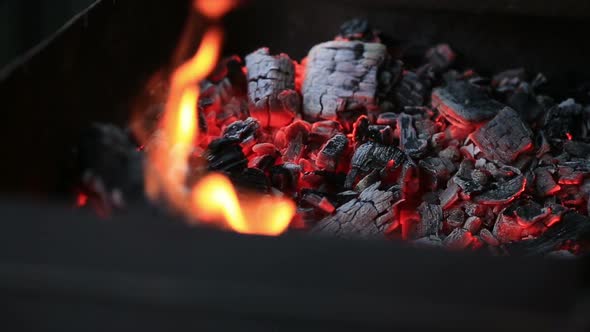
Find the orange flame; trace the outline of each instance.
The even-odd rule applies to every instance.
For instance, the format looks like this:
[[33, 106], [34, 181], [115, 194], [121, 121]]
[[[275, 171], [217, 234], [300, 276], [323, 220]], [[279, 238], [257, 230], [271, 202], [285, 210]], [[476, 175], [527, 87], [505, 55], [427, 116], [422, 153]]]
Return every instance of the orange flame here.
[[295, 204], [290, 200], [265, 196], [239, 201], [235, 189], [227, 177], [219, 174], [210, 174], [204, 178], [194, 187], [192, 199], [195, 215], [199, 220], [212, 221], [223, 219], [227, 226], [236, 231], [242, 233], [251, 234], [278, 235], [285, 231], [290, 223], [295, 212]]
[[[171, 85], [163, 120], [162, 139], [149, 148], [150, 163], [146, 170], [146, 192], [153, 200], [163, 194], [173, 207], [200, 221], [211, 221], [222, 220], [225, 226], [237, 232], [251, 234], [277, 235], [285, 231], [295, 213], [295, 205], [290, 200], [265, 196], [261, 197], [252, 197], [247, 200], [239, 200], [236, 192], [229, 179], [219, 174], [209, 175], [199, 181], [192, 190], [187, 190], [186, 183], [188, 160], [198, 139], [198, 126], [197, 105], [200, 93], [198, 85], [213, 69], [219, 58], [223, 35], [223, 31], [215, 26], [207, 30], [197, 51], [193, 57], [176, 69], [171, 79]], [[196, 9], [211, 19], [218, 19], [236, 4], [236, 0], [196, 0], [194, 4]]]
[[212, 19], [217, 19], [221, 17], [230, 10], [237, 5], [237, 0], [195, 0], [194, 5], [195, 9], [200, 12], [204, 15]]

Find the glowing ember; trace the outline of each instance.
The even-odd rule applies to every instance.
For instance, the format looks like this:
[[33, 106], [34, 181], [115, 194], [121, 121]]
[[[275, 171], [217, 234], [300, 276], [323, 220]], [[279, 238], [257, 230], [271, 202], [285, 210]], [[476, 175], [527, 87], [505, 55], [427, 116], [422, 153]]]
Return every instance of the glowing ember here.
[[[252, 234], [277, 235], [281, 233], [287, 228], [295, 213], [295, 204], [288, 200], [269, 197], [252, 197], [247, 201], [239, 200], [236, 192], [229, 179], [220, 174], [207, 175], [191, 191], [186, 186], [188, 160], [193, 151], [198, 140], [198, 125], [197, 106], [200, 93], [198, 85], [214, 68], [219, 58], [223, 35], [221, 28], [213, 26], [205, 33], [199, 48], [193, 57], [177, 69], [172, 76], [170, 90], [162, 125], [163, 141], [150, 150], [150, 164], [146, 173], [146, 191], [152, 199], [159, 198], [162, 193], [173, 207], [200, 221], [222, 221], [226, 227], [238, 232]], [[213, 1], [199, 0], [194, 3], [197, 10], [211, 19], [218, 19], [235, 5], [235, 1]]]
[[567, 139], [571, 141], [573, 138], [572, 134], [568, 132], [566, 134]]
[[77, 195], [76, 200], [76, 206], [78, 207], [82, 207], [86, 205], [88, 201], [88, 197], [86, 194], [82, 193], [81, 193]]

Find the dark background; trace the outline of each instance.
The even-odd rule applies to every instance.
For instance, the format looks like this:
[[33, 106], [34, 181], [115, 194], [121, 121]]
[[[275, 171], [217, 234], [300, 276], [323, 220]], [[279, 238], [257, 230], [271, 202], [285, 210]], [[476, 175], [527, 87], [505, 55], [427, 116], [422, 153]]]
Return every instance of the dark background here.
[[60, 27], [76, 13], [95, 1], [93, 0], [0, 0], [0, 68], [4, 66], [17, 56], [22, 54], [48, 36]]

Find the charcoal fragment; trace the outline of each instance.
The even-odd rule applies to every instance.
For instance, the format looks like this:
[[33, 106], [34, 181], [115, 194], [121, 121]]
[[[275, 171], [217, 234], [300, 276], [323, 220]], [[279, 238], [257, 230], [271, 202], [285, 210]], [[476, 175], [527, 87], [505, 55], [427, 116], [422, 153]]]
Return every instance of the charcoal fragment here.
[[461, 127], [472, 127], [492, 118], [505, 107], [502, 104], [492, 99], [481, 89], [470, 83], [463, 81], [452, 81], [446, 87], [434, 89], [432, 93], [432, 106], [437, 109], [449, 122]]
[[481, 218], [474, 216], [468, 217], [463, 226], [463, 228], [473, 234], [477, 234], [479, 232], [483, 222], [482, 222]]
[[400, 133], [400, 146], [401, 150], [405, 152], [410, 156], [416, 158], [422, 157], [426, 153], [427, 145], [427, 140], [418, 138], [413, 123], [414, 121], [412, 116], [403, 113], [398, 116], [398, 121]]
[[321, 148], [316, 160], [316, 166], [321, 169], [332, 171], [336, 170], [336, 168], [341, 159], [344, 155], [349, 143], [347, 137], [341, 134], [338, 134], [333, 137]]
[[420, 216], [420, 221], [416, 225], [413, 235], [414, 238], [421, 238], [426, 236], [437, 235], [441, 227], [442, 222], [443, 218], [443, 212], [440, 206], [435, 204], [431, 204], [424, 202], [420, 204], [417, 210]]
[[546, 115], [543, 129], [550, 141], [555, 144], [567, 139], [568, 134], [576, 137], [581, 134], [584, 123], [582, 106], [578, 104], [572, 99], [568, 99], [563, 102], [550, 108]]
[[[312, 229], [313, 232], [332, 235], [345, 238], [354, 237], [370, 238], [373, 237], [384, 236], [384, 232], [393, 221], [393, 217], [392, 213], [394, 205], [400, 198], [399, 192], [396, 193], [391, 191], [379, 189], [380, 183], [375, 183], [360, 194], [358, 198], [353, 199], [341, 206], [337, 208], [335, 213], [318, 222], [316, 226]], [[388, 218], [379, 218], [386, 214]]]
[[481, 194], [474, 197], [474, 201], [477, 203], [492, 205], [499, 204], [504, 204], [509, 202], [513, 200], [517, 197], [524, 191], [526, 183], [525, 175], [519, 175], [508, 181], [498, 184], [496, 187], [484, 192]]
[[399, 167], [406, 159], [405, 154], [394, 146], [387, 146], [373, 142], [367, 142], [358, 147], [353, 155], [351, 162], [351, 170], [346, 177], [345, 188], [352, 188], [354, 182], [358, 176], [363, 176], [374, 169], [384, 169], [392, 160], [394, 167]]
[[456, 228], [443, 240], [443, 244], [448, 248], [453, 249], [464, 249], [472, 242], [473, 238], [472, 234], [468, 231], [462, 228]]
[[491, 160], [497, 160], [505, 163], [509, 163], [513, 161], [522, 153], [531, 149], [533, 145], [531, 138], [531, 131], [520, 119], [517, 113], [510, 108], [506, 107], [499, 112], [494, 118], [485, 125], [481, 127], [472, 134], [471, 138], [480, 150]]
[[455, 53], [448, 44], [439, 44], [427, 50], [426, 57], [434, 72], [440, 73], [444, 71], [450, 67], [454, 61], [456, 57]]
[[212, 141], [209, 145], [205, 153], [205, 157], [208, 163], [208, 169], [212, 171], [220, 171], [229, 173], [240, 172], [247, 167], [248, 162], [243, 152], [238, 138], [220, 138]]

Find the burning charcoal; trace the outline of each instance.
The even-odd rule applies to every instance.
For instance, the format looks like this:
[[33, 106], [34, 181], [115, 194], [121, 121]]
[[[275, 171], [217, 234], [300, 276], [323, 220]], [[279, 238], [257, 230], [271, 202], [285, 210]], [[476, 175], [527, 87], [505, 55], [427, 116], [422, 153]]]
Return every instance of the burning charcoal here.
[[240, 173], [232, 173], [230, 176], [231, 182], [235, 184], [237, 188], [247, 191], [253, 191], [261, 193], [270, 193], [270, 186], [269, 181], [265, 174], [262, 170], [253, 168], [246, 168]]
[[575, 171], [574, 168], [565, 166], [559, 166], [558, 169], [558, 178], [559, 176], [558, 183], [560, 184], [573, 185], [577, 185], [582, 183], [584, 175], [584, 173], [579, 171]]
[[357, 176], [361, 176], [369, 172], [374, 169], [384, 169], [392, 160], [395, 168], [403, 163], [406, 159], [404, 153], [395, 147], [382, 145], [374, 142], [367, 142], [357, 148], [351, 160], [351, 169], [346, 178], [345, 184], [345, 188], [351, 188], [356, 180]]
[[581, 128], [584, 122], [583, 119], [583, 113], [582, 106], [578, 104], [572, 99], [568, 99], [560, 104], [552, 107], [548, 110], [545, 118], [544, 131], [552, 143], [558, 142], [567, 139], [568, 135], [578, 136], [582, 130]]
[[370, 138], [371, 134], [369, 129], [370, 123], [367, 116], [361, 114], [358, 118], [353, 125], [353, 129], [352, 134], [354, 141], [357, 146], [366, 142]]
[[259, 120], [262, 127], [273, 127], [278, 128], [289, 124], [300, 110], [300, 97], [295, 90], [295, 70], [293, 62], [287, 55], [283, 54], [276, 56], [270, 56], [268, 48], [262, 48], [246, 56], [245, 60], [248, 71], [248, 90], [249, 100], [252, 106], [250, 112], [252, 116]]
[[486, 243], [491, 246], [498, 246], [500, 243], [493, 234], [489, 230], [484, 228], [479, 233], [480, 238]]
[[368, 174], [364, 177], [355, 185], [354, 190], [358, 192], [361, 192], [380, 180], [380, 172], [377, 168]]
[[565, 214], [561, 222], [551, 227], [539, 237], [535, 239], [512, 243], [506, 247], [511, 254], [530, 256], [531, 255], [544, 255], [554, 250], [567, 240], [573, 240], [581, 238], [589, 239], [590, 233], [590, 220], [586, 217], [574, 212]]
[[486, 214], [486, 212], [488, 209], [485, 205], [481, 204], [477, 204], [473, 202], [469, 201], [467, 201], [464, 206], [465, 212], [466, 212], [468, 216], [475, 216], [483, 218]]
[[325, 214], [330, 214], [334, 212], [335, 208], [331, 202], [325, 197], [315, 192], [307, 191], [302, 196], [302, 201], [306, 202], [306, 203], [311, 205]]
[[374, 42], [378, 41], [378, 37], [374, 29], [372, 28], [367, 19], [361, 18], [354, 18], [343, 23], [340, 27], [340, 32], [336, 39], [353, 40], [357, 40], [361, 41]]
[[342, 127], [338, 122], [329, 120], [319, 121], [312, 124], [311, 135], [318, 136], [316, 137], [321, 137], [322, 143], [328, 140], [338, 133], [342, 132]]
[[513, 200], [517, 197], [524, 191], [526, 183], [525, 176], [523, 175], [519, 175], [508, 181], [498, 184], [497, 187], [484, 192], [476, 197], [475, 195], [474, 201], [477, 203], [492, 205], [500, 204], [504, 204], [509, 202]]
[[552, 195], [561, 189], [559, 185], [555, 182], [548, 168], [538, 168], [534, 170], [535, 176], [535, 186], [537, 194], [543, 197]]
[[464, 229], [460, 228], [456, 228], [443, 240], [443, 244], [447, 247], [451, 249], [464, 249], [472, 242], [473, 238], [472, 234], [468, 231]]
[[544, 208], [540, 205], [532, 201], [526, 201], [526, 203], [516, 208], [515, 214], [516, 212], [517, 221], [521, 226], [526, 228], [547, 217], [550, 213], [550, 209]]
[[394, 129], [397, 125], [398, 114], [389, 112], [386, 113], [383, 113], [379, 114], [378, 119], [377, 117], [376, 123], [382, 125], [388, 125]]
[[476, 86], [464, 81], [453, 81], [443, 88], [437, 88], [433, 90], [432, 97], [432, 106], [437, 109], [448, 121], [460, 127], [465, 127], [470, 128], [494, 117], [504, 106], [498, 102], [490, 98], [483, 90]]
[[394, 205], [399, 199], [399, 193], [377, 189], [381, 183], [375, 183], [360, 194], [358, 198], [352, 200], [337, 208], [335, 214], [327, 217], [322, 220], [315, 226], [314, 231], [318, 233], [323, 233], [333, 235], [340, 237], [369, 237], [382, 236], [387, 227], [393, 222], [393, 218], [386, 219], [379, 222], [375, 222], [382, 215], [391, 214]]
[[81, 177], [86, 177], [88, 189], [102, 196], [103, 202], [118, 203], [112, 200], [113, 193], [122, 194], [125, 200], [134, 200], [143, 198], [143, 155], [137, 151], [137, 147], [131, 142], [128, 135], [121, 129], [112, 125], [94, 123], [84, 132], [76, 149], [77, 165]]
[[462, 227], [473, 234], [477, 234], [479, 231], [483, 223], [480, 217], [473, 216], [468, 218], [467, 219]]
[[401, 109], [408, 106], [423, 106], [430, 91], [430, 85], [422, 78], [412, 71], [405, 71], [400, 82], [396, 88], [395, 93], [397, 106]]
[[446, 223], [453, 229], [463, 226], [465, 219], [465, 214], [463, 210], [459, 208], [453, 208], [455, 209], [451, 209], [448, 213], [448, 216], [446, 220]]
[[427, 147], [427, 140], [416, 138], [416, 131], [413, 125], [413, 118], [405, 113], [399, 115], [398, 121], [400, 132], [400, 146], [401, 150], [406, 152], [409, 156], [417, 158], [422, 156], [425, 154]]
[[473, 133], [471, 137], [474, 142], [485, 155], [491, 160], [498, 160], [504, 163], [509, 163], [513, 161], [522, 153], [532, 148], [531, 131], [520, 119], [517, 113], [510, 108], [506, 107], [499, 112], [493, 119]]
[[272, 186], [277, 188], [284, 192], [292, 192], [296, 190], [301, 172], [301, 169], [299, 165], [291, 163], [285, 163], [281, 165], [273, 166], [270, 171], [271, 180]]
[[308, 56], [307, 70], [302, 90], [304, 103], [303, 110], [304, 118], [311, 121], [322, 119], [336, 120], [342, 112], [360, 111], [376, 107], [377, 77], [378, 69], [387, 56], [385, 45], [374, 43], [366, 43], [355, 41], [332, 41], [314, 46]]
[[451, 174], [456, 171], [456, 167], [450, 160], [446, 158], [429, 157], [419, 161], [420, 168], [427, 172], [430, 176], [431, 183], [434, 189], [438, 188], [440, 184], [446, 183], [449, 179]]
[[493, 235], [499, 242], [504, 243], [512, 242], [521, 240], [522, 237], [523, 227], [518, 224], [515, 217], [509, 215], [507, 211], [503, 211], [498, 217], [493, 229]]
[[434, 71], [438, 73], [441, 73], [449, 68], [456, 58], [456, 54], [454, 52], [448, 44], [439, 44], [434, 47], [429, 49], [426, 54], [426, 58]]
[[439, 205], [431, 204], [424, 202], [417, 209], [420, 216], [420, 221], [415, 225], [415, 229], [412, 235], [415, 238], [421, 238], [427, 236], [434, 235], [438, 235], [438, 233], [441, 228], [443, 217], [443, 211]]
[[316, 160], [316, 166], [321, 169], [324, 169], [330, 171], [335, 171], [340, 160], [344, 155], [349, 143], [347, 137], [341, 134], [338, 134], [333, 137], [321, 148]]
[[224, 130], [223, 135], [225, 138], [238, 140], [243, 143], [245, 142], [254, 141], [259, 134], [260, 125], [258, 121], [254, 118], [250, 117], [243, 121], [235, 121]]
[[569, 140], [563, 144], [563, 147], [564, 151], [571, 155], [575, 157], [584, 158], [588, 158], [589, 155], [590, 157], [590, 144], [577, 141], [573, 141]]
[[469, 159], [464, 159], [460, 165], [459, 170], [453, 178], [454, 183], [455, 183], [461, 188], [463, 193], [468, 196], [484, 191], [484, 186], [480, 182], [473, 180], [472, 176], [475, 170], [473, 161]]
[[205, 154], [209, 170], [213, 170], [227, 172], [229, 173], [240, 172], [247, 166], [248, 162], [241, 148], [239, 139], [235, 138], [220, 138], [212, 141], [209, 145]]
[[447, 209], [456, 202], [459, 198], [459, 193], [460, 189], [458, 185], [456, 185], [451, 179], [451, 183], [448, 186], [440, 195], [440, 199], [441, 207], [445, 210]]

